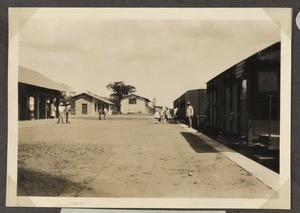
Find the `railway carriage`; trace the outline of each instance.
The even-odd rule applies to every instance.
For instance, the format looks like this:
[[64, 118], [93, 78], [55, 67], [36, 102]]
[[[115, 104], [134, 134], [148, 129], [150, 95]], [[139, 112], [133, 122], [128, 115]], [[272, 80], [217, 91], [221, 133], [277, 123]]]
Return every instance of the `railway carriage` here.
[[251, 146], [259, 145], [268, 147], [270, 149], [279, 149], [280, 109], [280, 41], [262, 50], [226, 70], [214, 78], [207, 82], [207, 101], [206, 126], [210, 131], [219, 134], [235, 143], [243, 142]]
[[203, 123], [205, 119], [206, 103], [206, 89], [196, 89], [194, 90], [190, 90], [186, 92], [183, 94], [173, 102], [174, 108], [177, 107], [179, 110], [179, 118], [182, 122], [186, 122], [186, 112], [187, 102], [190, 102], [193, 107], [194, 111], [193, 124], [194, 127], [200, 127]]

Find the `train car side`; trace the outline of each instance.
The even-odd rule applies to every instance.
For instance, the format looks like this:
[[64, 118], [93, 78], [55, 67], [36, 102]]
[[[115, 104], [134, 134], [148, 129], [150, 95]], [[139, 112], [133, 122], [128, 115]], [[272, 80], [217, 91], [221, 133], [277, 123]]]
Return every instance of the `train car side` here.
[[206, 89], [197, 89], [195, 90], [190, 90], [186, 92], [183, 94], [173, 102], [174, 107], [177, 107], [179, 110], [179, 120], [182, 122], [186, 123], [186, 110], [187, 102], [190, 102], [193, 107], [194, 111], [193, 124], [194, 127], [201, 127], [204, 121], [205, 121], [206, 101]]
[[226, 70], [208, 82], [207, 83], [207, 116], [206, 131], [213, 136], [221, 135], [233, 143], [238, 143], [247, 142], [249, 146], [261, 145], [266, 146], [272, 149], [279, 149], [280, 88], [280, 44], [279, 42], [255, 54]]

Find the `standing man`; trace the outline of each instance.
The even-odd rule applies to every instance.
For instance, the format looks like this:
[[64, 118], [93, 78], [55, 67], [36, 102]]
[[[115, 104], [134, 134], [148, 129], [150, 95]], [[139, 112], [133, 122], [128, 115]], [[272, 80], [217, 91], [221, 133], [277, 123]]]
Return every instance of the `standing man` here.
[[160, 112], [161, 122], [162, 123], [164, 124], [165, 122], [165, 109], [166, 108], [162, 107]]
[[177, 107], [175, 107], [173, 112], [174, 122], [177, 123], [178, 119], [178, 115], [179, 111]]
[[192, 127], [192, 120], [194, 112], [193, 108], [190, 103], [191, 102], [187, 102], [186, 115], [188, 122], [188, 126], [189, 128]]
[[106, 106], [103, 111], [104, 119], [105, 121], [106, 119], [107, 111], [108, 113]]
[[64, 123], [64, 121], [63, 120], [65, 116], [65, 106], [63, 106], [63, 103], [60, 103], [59, 109], [58, 107], [59, 113], [58, 122], [56, 123], [61, 123], [59, 122]]
[[160, 122], [160, 115], [159, 108], [155, 108], [155, 115], [154, 113], [155, 122], [156, 124]]
[[69, 117], [69, 116], [71, 112], [71, 106], [68, 101], [67, 103], [66, 101], [66, 106], [65, 110], [66, 114], [66, 123], [69, 124], [70, 124]]
[[99, 119], [100, 121], [103, 113], [103, 112], [101, 108], [100, 107], [98, 113], [99, 111]]
[[169, 121], [171, 118], [171, 114], [170, 109], [166, 107], [165, 115], [166, 119], [166, 123], [169, 123]]

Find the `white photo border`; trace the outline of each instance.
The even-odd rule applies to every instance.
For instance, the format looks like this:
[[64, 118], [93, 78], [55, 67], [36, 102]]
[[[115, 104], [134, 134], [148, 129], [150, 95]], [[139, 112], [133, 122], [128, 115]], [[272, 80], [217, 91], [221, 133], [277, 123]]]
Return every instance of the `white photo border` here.
[[[60, 207], [95, 208], [152, 208], [193, 209], [197, 208], [230, 209], [234, 208], [241, 209], [290, 209], [291, 203], [291, 133], [291, 20], [292, 8], [235, 8], [9, 8], [9, 50], [8, 73], [8, 120], [7, 181], [6, 206], [33, 207]], [[67, 19], [120, 19], [183, 20], [270, 20], [275, 22], [280, 26], [281, 32], [281, 81], [280, 134], [280, 164], [279, 189], [274, 195], [268, 199], [239, 199], [189, 198], [185, 199], [181, 198], [97, 198], [75, 197], [45, 197], [17, 196], [17, 164], [18, 142], [18, 83], [19, 19], [42, 19], [53, 13], [57, 16], [63, 16]], [[94, 10], [100, 11], [96, 14], [89, 11]]]

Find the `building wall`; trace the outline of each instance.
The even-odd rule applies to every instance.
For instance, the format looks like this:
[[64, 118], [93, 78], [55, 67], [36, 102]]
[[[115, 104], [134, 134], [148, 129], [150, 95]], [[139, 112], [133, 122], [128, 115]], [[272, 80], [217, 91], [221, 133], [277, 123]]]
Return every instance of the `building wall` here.
[[85, 98], [81, 97], [75, 100], [75, 114], [78, 115], [82, 115], [82, 104], [87, 104], [87, 114], [90, 115], [94, 115], [94, 107], [93, 98], [87, 99], [89, 98]]
[[94, 100], [94, 104], [93, 106], [94, 114], [98, 114], [100, 108], [102, 111], [106, 106], [106, 108], [108, 111], [108, 115], [112, 115], [113, 108], [111, 104], [108, 104], [102, 101], [95, 99]]
[[129, 97], [125, 98], [121, 101], [121, 113], [124, 114], [130, 114], [128, 113], [137, 114], [139, 112], [143, 113], [141, 114], [145, 114], [149, 113], [149, 109], [147, 101], [144, 99], [136, 97], [136, 104], [129, 104], [129, 98], [133, 98], [134, 96], [133, 97]]
[[75, 114], [78, 115], [82, 115], [82, 104], [87, 104], [87, 115], [98, 115], [99, 111], [99, 109], [104, 109], [104, 107], [106, 107], [108, 111], [108, 115], [111, 115], [112, 113], [112, 105], [111, 105], [99, 100], [85, 94], [83, 94], [75, 98]]

